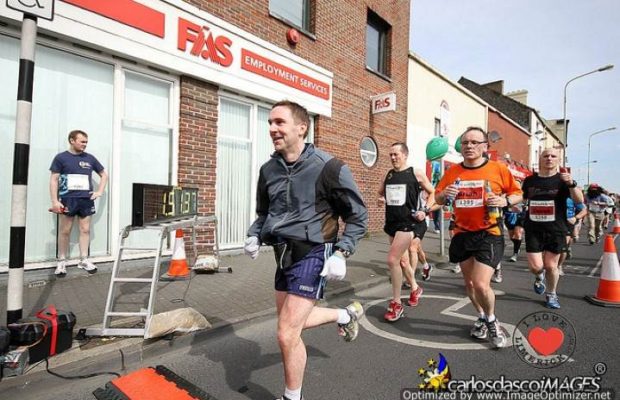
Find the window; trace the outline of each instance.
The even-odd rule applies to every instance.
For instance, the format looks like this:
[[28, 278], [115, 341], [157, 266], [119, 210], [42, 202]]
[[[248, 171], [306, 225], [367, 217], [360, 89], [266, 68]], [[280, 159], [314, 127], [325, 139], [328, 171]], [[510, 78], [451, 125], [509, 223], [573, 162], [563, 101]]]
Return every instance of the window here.
[[374, 140], [370, 137], [364, 137], [361, 142], [360, 147], [360, 156], [364, 165], [368, 167], [374, 166], [377, 160], [377, 146]]
[[286, 22], [298, 27], [307, 32], [312, 32], [311, 21], [312, 23], [311, 14], [311, 0], [269, 0], [269, 7], [270, 13], [277, 17], [282, 19]]
[[366, 41], [366, 47], [367, 51], [366, 64], [369, 69], [385, 76], [389, 76], [388, 66], [389, 42], [390, 25], [382, 19], [375, 13], [369, 10], [367, 18]]
[[[256, 187], [260, 168], [270, 157], [274, 150], [269, 131], [268, 119], [271, 108], [268, 104], [260, 103], [231, 94], [227, 94], [220, 97], [218, 125], [216, 187], [216, 211], [220, 249], [242, 248], [249, 226], [256, 217], [255, 212]], [[312, 117], [306, 142], [313, 141], [313, 119]]]
[[[129, 70], [111, 60], [92, 58], [37, 44], [37, 61], [33, 102], [38, 110], [32, 117], [27, 204], [26, 263], [43, 263], [56, 258], [58, 216], [47, 211], [49, 206], [49, 167], [54, 156], [68, 148], [67, 135], [71, 129], [82, 129], [90, 135], [87, 150], [99, 160], [110, 176], [110, 183], [102, 197], [95, 202], [96, 210], [91, 227], [90, 255], [94, 257], [107, 257], [114, 253], [119, 230], [131, 222], [131, 190], [133, 182], [171, 184], [171, 165], [175, 164], [172, 140], [176, 129], [176, 103], [173, 99], [173, 87], [178, 83], [173, 79], [163, 79]], [[7, 93], [16, 93], [19, 63], [19, 42], [11, 37], [0, 36], [0, 87], [7, 88]], [[9, 233], [11, 190], [4, 190], [0, 195], [0, 268], [7, 264], [9, 253]], [[14, 143], [16, 98], [8, 95], [0, 97], [0, 135], [4, 143]], [[130, 235], [130, 246], [153, 247], [153, 237]], [[70, 238], [69, 257], [74, 258], [79, 255], [78, 247], [79, 232], [74, 227]], [[3, 146], [0, 150], [0, 160], [5, 160], [4, 165], [12, 165], [14, 146]], [[11, 182], [11, 168], [0, 169], [0, 182]], [[96, 186], [100, 177], [93, 173]]]
[[434, 136], [437, 137], [441, 136], [441, 123], [440, 119], [436, 118], [435, 117], [434, 124]]

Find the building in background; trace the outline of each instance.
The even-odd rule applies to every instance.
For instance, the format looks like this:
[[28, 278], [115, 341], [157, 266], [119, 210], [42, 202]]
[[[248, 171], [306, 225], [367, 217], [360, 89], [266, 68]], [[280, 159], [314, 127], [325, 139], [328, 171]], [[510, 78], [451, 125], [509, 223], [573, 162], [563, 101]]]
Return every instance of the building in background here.
[[[547, 124], [538, 111], [527, 105], [527, 91], [522, 90], [506, 94], [504, 94], [504, 81], [501, 80], [484, 84], [479, 84], [462, 76], [459, 83], [486, 101], [487, 103], [524, 129], [530, 134], [529, 145], [529, 163], [528, 168], [532, 170], [537, 170], [539, 154], [545, 148], [552, 147], [560, 149], [562, 158], [564, 154], [564, 145]], [[510, 153], [510, 149], [506, 147], [503, 151]]]
[[417, 168], [425, 168], [430, 171], [430, 163], [426, 162], [425, 149], [427, 144], [433, 137], [440, 136], [447, 137], [450, 146], [449, 151], [444, 158], [445, 163], [457, 163], [462, 161], [462, 156], [453, 148], [457, 139], [468, 126], [478, 126], [487, 130], [487, 105], [483, 100], [461, 85], [451, 80], [419, 56], [409, 52], [409, 73], [407, 143], [410, 149], [410, 163]]
[[[199, 188], [199, 213], [218, 216], [221, 248], [239, 249], [254, 215], [255, 189], [259, 167], [273, 152], [266, 119], [272, 104], [286, 98], [305, 105], [313, 115], [309, 141], [343, 159], [350, 166], [369, 207], [371, 231], [381, 229], [384, 211], [376, 204], [376, 194], [389, 161], [387, 155], [390, 143], [406, 139], [409, 8], [409, 1], [385, 2], [370, 0], [349, 3], [308, 0], [285, 1], [201, 0], [119, 0], [112, 2], [81, 0], [60, 0], [56, 1], [54, 21], [39, 20], [34, 90], [27, 215], [26, 258], [27, 268], [49, 266], [56, 253], [57, 218], [49, 213], [48, 168], [54, 154], [67, 148], [66, 136], [70, 130], [80, 128], [89, 133], [89, 151], [98, 157], [112, 178], [106, 194], [99, 202], [92, 229], [91, 255], [100, 260], [112, 260], [119, 230], [131, 222], [131, 188], [133, 183], [173, 184]], [[17, 93], [21, 14], [1, 3], [0, 8], [0, 82], [5, 94]], [[0, 149], [1, 181], [8, 183], [0, 195], [0, 271], [6, 271], [10, 217], [10, 181], [13, 145]], [[5, 143], [13, 143], [15, 124], [15, 95], [6, 95], [0, 103], [0, 133]], [[152, 244], [155, 238], [145, 232], [132, 236], [134, 246]], [[207, 247], [213, 246], [213, 231], [201, 229], [198, 240]]]

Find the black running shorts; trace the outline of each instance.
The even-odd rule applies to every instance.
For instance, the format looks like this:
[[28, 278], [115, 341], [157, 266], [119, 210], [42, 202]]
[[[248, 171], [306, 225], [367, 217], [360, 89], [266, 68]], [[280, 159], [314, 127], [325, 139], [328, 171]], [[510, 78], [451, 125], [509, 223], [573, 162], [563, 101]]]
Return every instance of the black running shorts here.
[[527, 253], [539, 253], [545, 251], [557, 254], [560, 254], [566, 250], [566, 233], [563, 232], [528, 229], [525, 234], [526, 250]]
[[473, 257], [479, 262], [496, 269], [502, 259], [504, 250], [504, 237], [491, 234], [486, 231], [479, 231], [475, 232], [462, 232], [455, 235], [451, 240], [449, 251], [450, 263], [459, 263]]

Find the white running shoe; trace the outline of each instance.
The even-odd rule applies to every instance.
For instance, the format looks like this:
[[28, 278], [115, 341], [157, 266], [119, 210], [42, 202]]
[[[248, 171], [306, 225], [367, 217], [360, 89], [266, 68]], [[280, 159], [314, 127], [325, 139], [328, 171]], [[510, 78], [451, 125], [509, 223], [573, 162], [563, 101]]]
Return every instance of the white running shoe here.
[[82, 259], [78, 264], [78, 268], [82, 269], [89, 273], [89, 274], [93, 274], [97, 272], [97, 267], [91, 262], [87, 259]]
[[67, 272], [66, 269], [66, 260], [60, 260], [57, 262], [57, 266], [54, 273], [57, 277], [65, 277]]
[[459, 264], [457, 264], [452, 268], [452, 272], [457, 274], [460, 273], [461, 273], [461, 268]]

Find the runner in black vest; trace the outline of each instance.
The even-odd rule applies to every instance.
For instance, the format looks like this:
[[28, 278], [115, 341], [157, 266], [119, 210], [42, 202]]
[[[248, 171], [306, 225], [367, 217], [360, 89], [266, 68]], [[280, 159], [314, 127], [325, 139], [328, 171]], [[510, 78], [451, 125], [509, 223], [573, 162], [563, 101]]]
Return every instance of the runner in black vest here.
[[[409, 306], [416, 306], [423, 291], [415, 280], [415, 270], [417, 266], [417, 248], [427, 229], [425, 218], [429, 211], [429, 205], [434, 204], [434, 188], [424, 173], [407, 166], [408, 149], [405, 143], [396, 143], [391, 146], [390, 156], [393, 167], [386, 176], [384, 184], [379, 193], [386, 206], [384, 231], [390, 236], [390, 248], [387, 261], [391, 276], [393, 298], [390, 302], [384, 317], [387, 321], [394, 322], [403, 316], [404, 311], [401, 299], [401, 290], [403, 275], [403, 270], [411, 286], [411, 292], [408, 302]], [[420, 187], [429, 194], [426, 205], [422, 209], [418, 209], [418, 202], [420, 195]]]
[[523, 196], [528, 202], [528, 208], [524, 224], [527, 255], [530, 271], [537, 276], [533, 287], [537, 294], [543, 294], [547, 288], [545, 305], [549, 308], [558, 309], [560, 306], [556, 290], [559, 279], [558, 263], [560, 256], [566, 246], [565, 236], [568, 228], [566, 221], [566, 199], [570, 196], [574, 202], [579, 203], [583, 202], [583, 194], [568, 172], [558, 173], [559, 153], [558, 149], [548, 148], [541, 153], [539, 163], [539, 173], [532, 176], [527, 177], [523, 183]]

